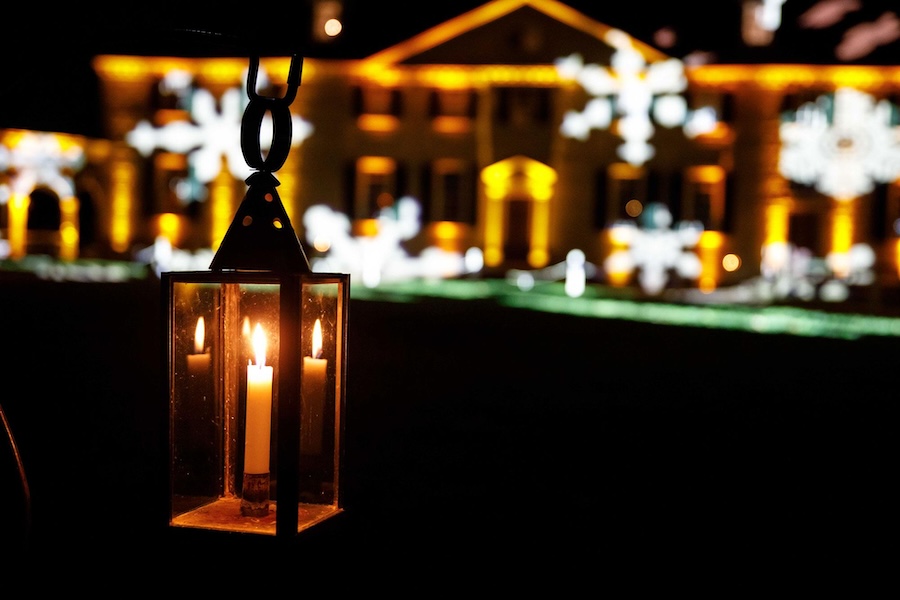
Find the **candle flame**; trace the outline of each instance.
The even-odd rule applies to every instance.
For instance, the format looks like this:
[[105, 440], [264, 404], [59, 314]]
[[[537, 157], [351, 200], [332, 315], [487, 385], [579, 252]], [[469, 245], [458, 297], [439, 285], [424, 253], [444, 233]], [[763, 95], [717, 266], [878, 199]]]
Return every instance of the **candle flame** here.
[[322, 330], [320, 319], [317, 319], [315, 323], [312, 338], [312, 357], [317, 358], [321, 358], [323, 341]]
[[199, 354], [203, 353], [205, 345], [205, 324], [204, 317], [200, 316], [197, 322], [195, 333], [194, 343], [195, 353]]
[[252, 341], [253, 348], [256, 356], [256, 364], [259, 368], [265, 366], [266, 342], [266, 338], [260, 324], [258, 322], [253, 332]]

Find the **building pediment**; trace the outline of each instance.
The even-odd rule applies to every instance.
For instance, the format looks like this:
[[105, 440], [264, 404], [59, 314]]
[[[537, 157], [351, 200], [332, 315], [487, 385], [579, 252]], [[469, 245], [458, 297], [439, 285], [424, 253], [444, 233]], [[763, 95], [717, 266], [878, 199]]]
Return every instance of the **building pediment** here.
[[[457, 65], [547, 65], [562, 57], [577, 53], [588, 63], [609, 64], [614, 48], [604, 41], [604, 36], [613, 28], [589, 17], [563, 3], [552, 0], [494, 0], [373, 55], [364, 61], [383, 66], [452, 64]], [[635, 39], [634, 44], [649, 63], [668, 57]]]

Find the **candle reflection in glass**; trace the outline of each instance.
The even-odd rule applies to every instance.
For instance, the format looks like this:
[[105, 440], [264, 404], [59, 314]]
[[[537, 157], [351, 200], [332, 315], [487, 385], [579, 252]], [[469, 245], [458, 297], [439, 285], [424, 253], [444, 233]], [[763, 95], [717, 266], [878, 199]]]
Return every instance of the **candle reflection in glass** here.
[[321, 454], [323, 427], [323, 415], [325, 403], [327, 368], [328, 360], [323, 358], [323, 339], [321, 323], [317, 318], [313, 331], [311, 355], [303, 358], [301, 441], [301, 454]]

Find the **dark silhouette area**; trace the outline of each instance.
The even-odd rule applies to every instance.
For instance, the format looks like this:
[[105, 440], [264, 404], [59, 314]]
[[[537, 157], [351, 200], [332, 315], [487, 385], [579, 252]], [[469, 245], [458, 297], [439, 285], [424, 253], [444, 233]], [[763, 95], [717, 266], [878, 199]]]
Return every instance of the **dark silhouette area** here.
[[[6, 545], [16, 555], [50, 566], [86, 559], [83, 548], [91, 542], [90, 560], [116, 560], [151, 547], [159, 560], [249, 552], [256, 547], [272, 561], [305, 553], [337, 569], [400, 563], [450, 578], [457, 570], [448, 555], [483, 567], [498, 556], [551, 563], [586, 561], [612, 565], [741, 565], [764, 559], [768, 564], [838, 566], [860, 561], [877, 566], [896, 529], [892, 491], [895, 339], [833, 340], [579, 318], [504, 308], [489, 301], [421, 300], [409, 303], [351, 301], [343, 499], [345, 514], [309, 532], [290, 550], [254, 536], [174, 535], [166, 529], [166, 404], [158, 283], [153, 278], [129, 283], [61, 283], [29, 280], [3, 281], [3, 408], [16, 439], [31, 490], [32, 520], [26, 541]], [[16, 510], [4, 508], [3, 519], [23, 533]], [[10, 488], [9, 451], [3, 446], [4, 490]]]

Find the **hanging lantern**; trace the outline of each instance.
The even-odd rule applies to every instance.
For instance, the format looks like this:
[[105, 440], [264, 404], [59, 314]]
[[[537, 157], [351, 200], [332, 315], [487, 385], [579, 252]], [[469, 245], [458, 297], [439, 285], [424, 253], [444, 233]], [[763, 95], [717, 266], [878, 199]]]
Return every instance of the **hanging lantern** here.
[[[207, 271], [162, 273], [169, 410], [169, 528], [213, 530], [291, 537], [342, 512], [340, 482], [346, 371], [349, 275], [313, 273], [276, 190], [279, 183], [273, 174], [287, 159], [291, 138], [290, 106], [299, 87], [302, 59], [292, 57], [284, 98], [263, 97], [255, 92], [259, 58], [251, 58], [247, 87], [250, 100], [242, 118], [241, 141], [245, 161], [257, 171], [247, 178], [248, 190]], [[265, 114], [271, 114], [273, 133], [270, 147], [264, 155], [259, 139]]]

